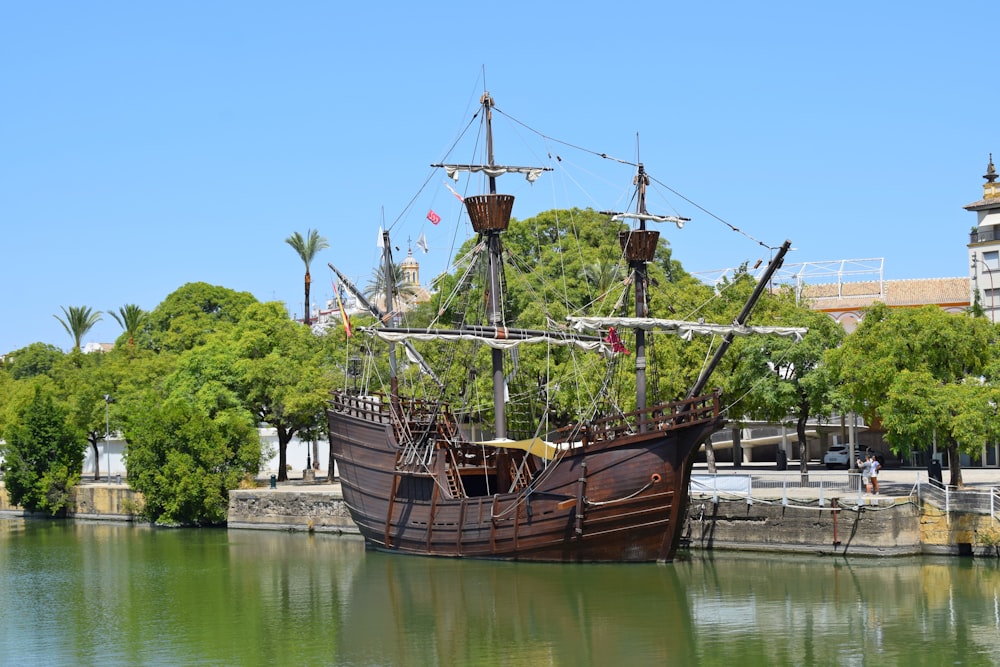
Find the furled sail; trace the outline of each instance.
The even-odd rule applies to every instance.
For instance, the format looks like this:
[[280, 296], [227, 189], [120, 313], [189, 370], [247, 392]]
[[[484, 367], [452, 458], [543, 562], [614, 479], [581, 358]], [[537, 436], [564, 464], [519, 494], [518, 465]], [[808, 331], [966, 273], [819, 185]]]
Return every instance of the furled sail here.
[[611, 348], [600, 338], [592, 336], [582, 336], [574, 333], [552, 332], [484, 326], [458, 329], [429, 329], [387, 328], [367, 327], [359, 330], [387, 342], [454, 340], [478, 341], [494, 349], [510, 349], [525, 343], [545, 343], [554, 345], [575, 346], [585, 350], [609, 353]]
[[525, 174], [526, 178], [529, 182], [534, 183], [541, 175], [545, 171], [551, 171], [552, 168], [492, 165], [454, 164], [435, 164], [431, 167], [442, 168], [445, 170], [447, 176], [453, 180], [458, 181], [460, 172], [468, 172], [472, 173], [483, 172], [492, 177], [497, 177], [504, 174], [511, 173], [516, 173]]
[[676, 334], [687, 340], [694, 334], [705, 335], [740, 335], [763, 334], [793, 337], [797, 342], [809, 331], [805, 327], [749, 326], [733, 324], [727, 325], [654, 318], [616, 317], [571, 317], [567, 318], [576, 330], [598, 330], [610, 327], [640, 329], [647, 331], [659, 331]]
[[610, 215], [612, 221], [635, 220], [663, 223], [667, 222], [674, 223], [678, 229], [683, 228], [684, 224], [690, 221], [690, 218], [675, 216], [665, 216], [652, 214], [644, 212], [620, 212], [602, 211], [601, 214]]

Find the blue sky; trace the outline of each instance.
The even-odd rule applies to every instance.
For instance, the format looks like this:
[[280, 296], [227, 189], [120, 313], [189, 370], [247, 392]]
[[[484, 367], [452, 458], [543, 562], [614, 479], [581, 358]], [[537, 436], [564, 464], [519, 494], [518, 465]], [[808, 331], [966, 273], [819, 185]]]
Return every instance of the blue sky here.
[[[405, 257], [406, 239], [425, 233], [432, 251], [418, 254], [424, 280], [447, 267], [451, 248], [465, 237], [445, 230], [459, 216], [458, 203], [427, 166], [443, 157], [466, 123], [485, 86], [500, 109], [529, 127], [497, 122], [497, 162], [538, 164], [560, 156], [559, 170], [532, 186], [505, 176], [501, 188], [518, 196], [514, 214], [521, 219], [554, 207], [616, 208], [625, 205], [633, 169], [544, 139], [533, 132], [633, 162], [638, 154], [657, 182], [649, 209], [693, 218], [684, 229], [661, 228], [687, 270], [701, 272], [753, 262], [767, 250], [701, 211], [700, 206], [770, 246], [790, 237], [796, 249], [788, 262], [884, 257], [886, 279], [966, 276], [968, 231], [976, 217], [961, 207], [979, 198], [989, 152], [998, 151], [991, 17], [996, 5], [985, 3], [732, 3], [606, 2], [547, 3], [119, 2], [109, 2], [0, 3], [0, 212], [3, 234], [0, 286], [0, 354], [40, 340], [67, 349], [72, 341], [53, 316], [62, 306], [86, 305], [103, 312], [133, 302], [148, 310], [186, 282], [205, 281], [284, 303], [301, 316], [302, 263], [283, 240], [293, 232], [317, 229], [332, 243], [314, 262], [313, 302], [330, 297], [329, 261], [364, 284], [376, 259], [375, 235], [384, 218]], [[84, 341], [114, 341], [120, 327], [106, 315]], [[438, 227], [424, 220], [431, 207], [444, 218]]]

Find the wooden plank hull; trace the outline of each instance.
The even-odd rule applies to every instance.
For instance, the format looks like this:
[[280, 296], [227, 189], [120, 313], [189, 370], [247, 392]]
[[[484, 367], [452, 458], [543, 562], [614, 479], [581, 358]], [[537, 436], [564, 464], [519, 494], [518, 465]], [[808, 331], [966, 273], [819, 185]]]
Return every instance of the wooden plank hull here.
[[440, 556], [562, 562], [640, 562], [673, 560], [686, 507], [693, 454], [704, 439], [722, 426], [719, 416], [673, 430], [633, 433], [569, 449], [535, 474], [530, 486], [515, 492], [498, 492], [487, 484], [474, 495], [455, 498], [438, 460], [425, 461], [421, 472], [400, 472], [400, 448], [390, 422], [346, 411], [329, 410], [330, 439], [338, 466], [344, 499], [363, 536], [373, 547], [394, 552]]

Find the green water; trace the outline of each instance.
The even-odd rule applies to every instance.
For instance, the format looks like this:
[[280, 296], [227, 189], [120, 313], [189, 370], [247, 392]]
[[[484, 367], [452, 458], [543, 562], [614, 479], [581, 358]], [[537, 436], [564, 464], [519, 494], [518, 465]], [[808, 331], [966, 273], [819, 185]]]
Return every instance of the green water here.
[[696, 554], [672, 565], [570, 566], [468, 561], [392, 556], [366, 551], [360, 540], [333, 536], [226, 530], [165, 530], [109, 524], [0, 520], [0, 665], [603, 665], [724, 665], [1000, 665], [1000, 567], [994, 559], [852, 559]]

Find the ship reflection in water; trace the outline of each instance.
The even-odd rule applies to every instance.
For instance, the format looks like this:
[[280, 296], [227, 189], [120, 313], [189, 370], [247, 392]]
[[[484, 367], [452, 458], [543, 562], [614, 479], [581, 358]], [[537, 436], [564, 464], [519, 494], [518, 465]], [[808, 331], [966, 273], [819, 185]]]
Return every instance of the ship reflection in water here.
[[554, 565], [401, 557], [368, 552], [354, 574], [349, 602], [336, 644], [338, 657], [349, 664], [687, 665], [862, 664], [875, 660], [921, 664], [1000, 664], [1000, 572], [995, 561], [915, 558], [850, 560], [801, 556], [688, 554], [670, 565]]
[[0, 655], [24, 664], [132, 664], [457, 665], [722, 665], [1000, 665], [1000, 566], [996, 559], [902, 558], [837, 559], [832, 557], [685, 553], [672, 564], [568, 565], [417, 557], [367, 551], [359, 538], [241, 530], [156, 529], [109, 524], [0, 520]]

